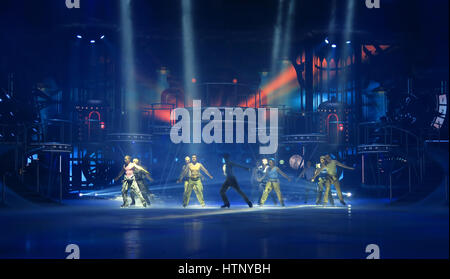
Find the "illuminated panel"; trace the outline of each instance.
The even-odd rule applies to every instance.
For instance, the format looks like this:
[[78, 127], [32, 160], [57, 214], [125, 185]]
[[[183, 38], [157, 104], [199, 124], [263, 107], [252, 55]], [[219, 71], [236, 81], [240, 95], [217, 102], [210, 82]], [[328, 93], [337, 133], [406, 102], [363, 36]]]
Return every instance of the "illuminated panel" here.
[[437, 129], [440, 129], [443, 125], [444, 124], [447, 111], [447, 98], [446, 94], [443, 94], [438, 96], [438, 111], [439, 115], [434, 118], [432, 122], [432, 126]]

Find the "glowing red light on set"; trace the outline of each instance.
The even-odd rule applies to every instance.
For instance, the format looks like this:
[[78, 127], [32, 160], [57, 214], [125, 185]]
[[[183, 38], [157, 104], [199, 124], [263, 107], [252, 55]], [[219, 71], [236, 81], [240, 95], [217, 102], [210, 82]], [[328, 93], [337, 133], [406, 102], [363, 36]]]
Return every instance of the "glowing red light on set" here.
[[344, 130], [343, 124], [339, 124], [339, 130], [342, 131]]
[[235, 77], [232, 82], [234, 83], [232, 84], [237, 84], [238, 81]]
[[105, 129], [105, 123], [104, 122], [100, 122], [100, 127], [101, 129]]
[[196, 83], [197, 82], [196, 78], [192, 78], [192, 83]]

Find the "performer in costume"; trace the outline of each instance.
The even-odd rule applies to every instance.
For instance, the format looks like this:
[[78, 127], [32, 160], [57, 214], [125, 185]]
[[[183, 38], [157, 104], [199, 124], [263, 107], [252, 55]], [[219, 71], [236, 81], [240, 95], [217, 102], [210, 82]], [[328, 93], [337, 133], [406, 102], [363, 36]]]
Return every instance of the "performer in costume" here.
[[179, 177], [178, 182], [184, 181], [184, 191], [186, 192], [188, 184], [189, 177], [190, 175], [189, 171], [185, 173], [186, 168], [187, 169], [190, 162], [190, 158], [191, 157], [187, 156], [185, 158], [185, 165], [183, 165], [182, 170]]
[[[325, 168], [321, 171], [318, 170], [322, 167], [320, 163], [316, 165], [316, 170], [314, 174], [318, 174], [317, 192], [316, 205], [318, 205], [322, 202], [323, 192], [324, 194], [326, 188], [329, 183], [327, 179], [327, 173]], [[334, 206], [334, 199], [332, 195], [330, 190], [328, 193], [328, 198], [330, 202], [330, 204]], [[324, 156], [320, 156], [320, 161], [324, 161]]]
[[268, 180], [264, 191], [259, 204], [261, 207], [265, 203], [269, 194], [272, 190], [272, 189], [275, 191], [280, 202], [281, 206], [285, 206], [282, 195], [280, 189], [280, 182], [278, 178], [279, 173], [281, 175], [289, 181], [292, 179], [283, 172], [276, 166], [275, 165], [275, 160], [270, 158], [269, 163], [269, 167], [266, 172], [263, 178], [262, 178], [258, 181], [262, 181], [264, 178], [268, 177]]
[[[190, 160], [191, 161], [189, 156], [186, 156], [185, 159], [185, 165], [183, 165], [182, 170], [179, 177], [177, 181], [177, 183], [181, 183], [182, 180], [184, 183], [183, 202], [184, 205], [184, 198], [187, 194], [187, 192], [189, 181], [190, 174], [188, 166], [190, 164]], [[187, 198], [187, 204], [189, 203], [190, 195]]]
[[[259, 192], [258, 199], [263, 193], [268, 180], [268, 178], [267, 177], [263, 178], [268, 169], [269, 168], [267, 159], [263, 158], [260, 165], [257, 161], [257, 165], [254, 169], [252, 175], [252, 181], [256, 181], [257, 185], [257, 188]], [[269, 196], [270, 195], [273, 201], [274, 205], [277, 205], [277, 198], [275, 193], [274, 192], [270, 192]], [[262, 179], [261, 181], [258, 179]]]
[[[180, 177], [183, 177], [189, 174], [189, 178], [187, 188], [184, 194], [183, 201], [183, 207], [186, 207], [188, 205], [190, 196], [193, 189], [202, 207], [205, 207], [203, 196], [203, 188], [200, 171], [203, 171], [210, 179], [214, 179], [213, 178], [206, 169], [201, 163], [197, 162], [197, 156], [192, 154], [192, 162], [188, 164], [184, 171]], [[179, 179], [178, 182], [182, 182]]]
[[[150, 175], [150, 173], [146, 173], [143, 171], [137, 169], [134, 171], [135, 175], [135, 179], [141, 193], [149, 206], [151, 203], [151, 199], [152, 195], [147, 186], [145, 182], [145, 177], [148, 181], [152, 182], [153, 180]], [[132, 201], [130, 205], [135, 205], [135, 200], [136, 194], [132, 191], [131, 190], [130, 196]], [[140, 163], [140, 159], [134, 158], [133, 163], [145, 169]]]
[[315, 169], [316, 170], [312, 165], [311, 161], [307, 161], [305, 166], [302, 171], [299, 175], [296, 180], [297, 183], [300, 178], [305, 178], [306, 182], [305, 192], [304, 199], [304, 203], [307, 203], [308, 198], [308, 194], [310, 189], [311, 180], [315, 173]]
[[224, 208], [226, 207], [230, 208], [230, 203], [226, 195], [226, 191], [231, 187], [233, 187], [243, 198], [248, 205], [249, 207], [253, 207], [252, 203], [251, 202], [245, 194], [240, 188], [236, 178], [233, 173], [233, 167], [239, 167], [247, 170], [250, 171], [250, 168], [248, 168], [233, 162], [229, 160], [229, 154], [224, 154], [223, 158], [225, 162], [223, 169], [224, 174], [226, 177], [226, 179], [222, 186], [220, 190], [220, 194], [225, 204], [220, 207]]
[[354, 170], [354, 168], [345, 165], [341, 163], [336, 160], [332, 160], [329, 155], [324, 155], [326, 156], [321, 157], [321, 166], [317, 173], [316, 173], [312, 179], [313, 183], [317, 176], [324, 168], [327, 172], [327, 179], [326, 177], [327, 182], [325, 183], [326, 187], [324, 198], [324, 204], [328, 204], [328, 193], [330, 192], [331, 184], [335, 186], [341, 205], [347, 205], [344, 201], [340, 187], [340, 183], [337, 174], [337, 166], [350, 170]]
[[134, 192], [141, 202], [145, 208], [147, 204], [136, 182], [134, 174], [135, 170], [140, 170], [145, 173], [149, 173], [144, 169], [130, 161], [132, 156], [126, 155], [124, 159], [125, 164], [119, 175], [113, 180], [116, 181], [125, 173], [121, 191], [122, 193], [123, 203], [120, 207], [125, 207], [129, 206], [128, 201], [127, 194], [129, 189]]
[[251, 180], [252, 188], [252, 192], [251, 196], [253, 201], [256, 195], [257, 196], [258, 200], [263, 190], [263, 188], [261, 192], [262, 182], [260, 182], [257, 180], [263, 176], [263, 166], [260, 160], [256, 160], [255, 165], [252, 170]]

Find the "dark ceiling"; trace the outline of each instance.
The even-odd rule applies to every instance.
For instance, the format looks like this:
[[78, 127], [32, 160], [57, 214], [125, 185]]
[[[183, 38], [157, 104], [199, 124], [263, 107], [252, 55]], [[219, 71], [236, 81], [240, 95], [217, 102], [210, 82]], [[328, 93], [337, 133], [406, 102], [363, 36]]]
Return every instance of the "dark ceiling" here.
[[[58, 56], [58, 52], [67, 46], [63, 43], [73, 37], [75, 32], [96, 33], [105, 33], [119, 46], [120, 15], [119, 0], [81, 0], [81, 9], [67, 9], [63, 0], [44, 0], [36, 1], [14, 0], [2, 0], [0, 8], [1, 38], [0, 54], [3, 61], [0, 70], [5, 71], [12, 65], [25, 60], [42, 65], [44, 59], [51, 60]], [[193, 0], [192, 14], [194, 22], [195, 41], [199, 65], [208, 68], [217, 66], [254, 72], [264, 70], [269, 65], [278, 1], [274, 0], [249, 1], [245, 0]], [[431, 61], [438, 61], [448, 68], [448, 0], [419, 1], [393, 0], [381, 0], [381, 9], [367, 9], [363, 0], [355, 0], [353, 31], [352, 36], [366, 41], [394, 42], [406, 49], [411, 60], [429, 57]], [[149, 65], [150, 69], [167, 66], [175, 70], [181, 70], [182, 53], [181, 0], [148, 1], [144, 0], [131, 0], [136, 44], [136, 54], [140, 63]], [[298, 1], [296, 5], [291, 48], [293, 55], [305, 43], [312, 39], [322, 39], [328, 32], [334, 3], [336, 20], [335, 29], [337, 34], [344, 29], [344, 24], [347, 17], [347, 1], [318, 0]], [[288, 0], [284, 0], [284, 14], [286, 14]]]

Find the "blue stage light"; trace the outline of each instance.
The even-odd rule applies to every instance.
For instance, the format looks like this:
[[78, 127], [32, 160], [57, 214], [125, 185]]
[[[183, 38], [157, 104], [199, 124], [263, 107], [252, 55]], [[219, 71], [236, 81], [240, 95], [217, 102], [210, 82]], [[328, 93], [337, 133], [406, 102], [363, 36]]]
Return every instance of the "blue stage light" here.
[[332, 48], [336, 48], [338, 46], [336, 44], [332, 44], [331, 46]]
[[329, 42], [328, 38], [325, 38], [325, 43], [328, 44], [329, 44]]
[[346, 44], [351, 44], [351, 43], [350, 39], [349, 41], [346, 41]]
[[84, 38], [80, 35], [75, 36], [79, 39], [80, 39]]
[[105, 37], [105, 35], [102, 35], [100, 38], [102, 41]]
[[90, 42], [91, 44], [95, 44], [96, 41], [95, 40], [91, 40]]

